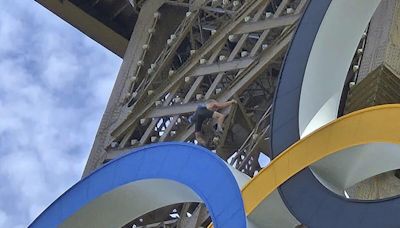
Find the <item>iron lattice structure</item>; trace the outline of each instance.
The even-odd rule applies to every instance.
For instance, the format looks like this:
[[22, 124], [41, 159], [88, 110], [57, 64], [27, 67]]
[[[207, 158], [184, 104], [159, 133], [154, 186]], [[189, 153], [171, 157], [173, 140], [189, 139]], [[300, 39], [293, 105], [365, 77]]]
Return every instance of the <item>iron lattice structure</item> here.
[[[292, 37], [296, 22], [300, 17], [301, 12], [307, 1], [286, 1], [253, 1], [228, 3], [227, 1], [218, 1], [168, 2], [153, 12], [148, 12], [153, 20], [152, 22], [146, 21], [143, 26], [136, 24], [135, 29], [139, 27], [143, 37], [132, 41], [134, 50], [128, 49], [111, 98], [100, 128], [96, 142], [94, 146], [86, 169], [86, 173], [96, 167], [133, 148], [151, 143], [167, 141], [193, 141], [194, 127], [187, 122], [186, 117], [194, 111], [199, 102], [212, 98], [223, 101], [235, 98], [239, 101], [237, 112], [226, 124], [226, 135], [215, 151], [226, 160], [240, 148], [257, 123], [262, 120], [272, 101], [274, 87], [285, 51]], [[165, 18], [172, 9], [176, 11], [173, 17], [177, 17], [175, 26], [170, 24], [165, 29]]]
[[[123, 3], [114, 3], [113, 21], [107, 22], [117, 30], [127, 24], [126, 18], [135, 18], [136, 23], [124, 56], [124, 60], [94, 143], [84, 174], [85, 176], [95, 169], [117, 157], [147, 144], [170, 141], [181, 141], [194, 142], [194, 128], [186, 119], [196, 108], [198, 104], [208, 99], [215, 99], [221, 101], [236, 99], [239, 103], [224, 122], [224, 132], [214, 151], [223, 159], [249, 176], [255, 175], [261, 168], [258, 160], [260, 153], [269, 154], [269, 118], [275, 86], [286, 51], [303, 11], [307, 5], [308, 0], [249, 0], [245, 1], [211, 0], [190, 0], [168, 1], [149, 0], [145, 1], [127, 1]], [[134, 218], [124, 227], [196, 227], [210, 223], [205, 205], [196, 203], [187, 203], [165, 207], [152, 212], [140, 218]], [[107, 1], [92, 0], [90, 4], [76, 1], [77, 5], [84, 6], [88, 4], [95, 9], [101, 9], [101, 4], [106, 5]], [[118, 14], [124, 19], [117, 24]], [[128, 31], [122, 31], [125, 38]], [[137, 16], [131, 15], [136, 12]]]

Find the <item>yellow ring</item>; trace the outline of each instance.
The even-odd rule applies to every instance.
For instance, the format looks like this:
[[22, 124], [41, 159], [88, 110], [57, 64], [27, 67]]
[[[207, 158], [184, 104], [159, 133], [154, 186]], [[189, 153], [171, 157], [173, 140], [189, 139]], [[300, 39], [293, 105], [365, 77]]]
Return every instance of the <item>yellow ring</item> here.
[[306, 137], [291, 146], [277, 157], [245, 186], [242, 190], [242, 194], [247, 216], [278, 187], [291, 177], [303, 169], [325, 157], [353, 146], [377, 142], [384, 142], [396, 144], [400, 144], [400, 123], [399, 119], [400, 113], [400, 105], [383, 105], [361, 110], [342, 117], [322, 127]]

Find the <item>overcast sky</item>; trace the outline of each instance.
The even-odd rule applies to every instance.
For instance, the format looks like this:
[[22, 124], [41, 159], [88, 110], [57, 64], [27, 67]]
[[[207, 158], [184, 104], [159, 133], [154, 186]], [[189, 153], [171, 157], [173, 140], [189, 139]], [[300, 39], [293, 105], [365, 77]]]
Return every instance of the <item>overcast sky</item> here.
[[118, 70], [122, 60], [32, 0], [0, 0], [0, 184], [0, 227], [26, 227], [46, 207], [63, 192], [80, 179], [86, 161]]

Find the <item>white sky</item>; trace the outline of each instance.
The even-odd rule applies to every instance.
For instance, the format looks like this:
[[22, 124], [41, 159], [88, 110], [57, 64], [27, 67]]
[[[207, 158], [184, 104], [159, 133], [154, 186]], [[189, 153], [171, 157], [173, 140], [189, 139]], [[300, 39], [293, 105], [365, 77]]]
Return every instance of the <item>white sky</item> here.
[[26, 227], [46, 207], [63, 192], [80, 179], [86, 161], [118, 70], [122, 60], [60, 19], [32, 0], [0, 0], [0, 183], [0, 227]]

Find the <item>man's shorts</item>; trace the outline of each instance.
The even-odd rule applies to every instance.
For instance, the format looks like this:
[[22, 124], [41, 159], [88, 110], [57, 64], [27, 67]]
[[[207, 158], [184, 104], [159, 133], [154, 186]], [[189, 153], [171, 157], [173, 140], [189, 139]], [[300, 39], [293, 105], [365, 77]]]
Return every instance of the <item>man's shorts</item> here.
[[195, 128], [195, 132], [201, 132], [203, 122], [208, 119], [213, 117], [214, 111], [212, 111], [203, 106], [199, 106], [196, 111]]

